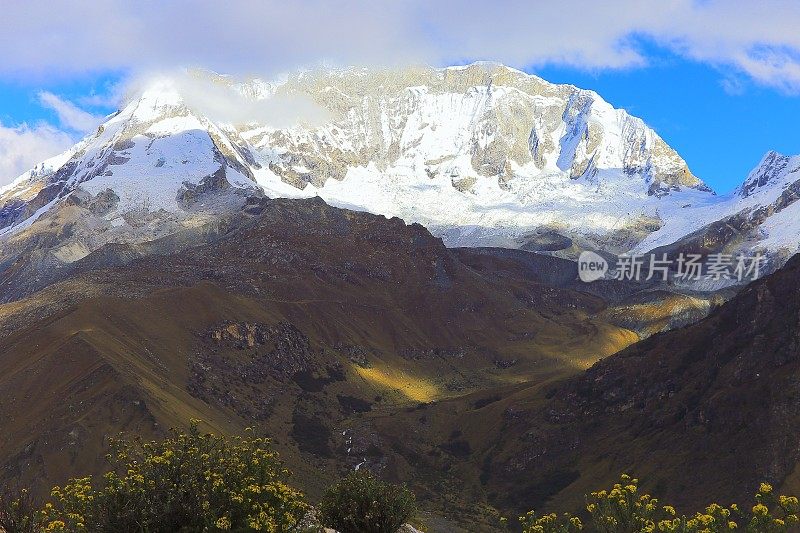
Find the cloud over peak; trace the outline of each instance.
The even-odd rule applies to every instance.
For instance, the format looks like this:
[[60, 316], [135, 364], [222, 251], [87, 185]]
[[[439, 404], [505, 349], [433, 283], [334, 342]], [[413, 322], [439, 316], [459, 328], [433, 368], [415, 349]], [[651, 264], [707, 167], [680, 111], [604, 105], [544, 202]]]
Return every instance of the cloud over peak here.
[[9, 183], [23, 173], [42, 161], [64, 151], [74, 143], [74, 139], [66, 133], [46, 124], [39, 124], [32, 126], [25, 124], [15, 127], [7, 127], [0, 123], [0, 187]]

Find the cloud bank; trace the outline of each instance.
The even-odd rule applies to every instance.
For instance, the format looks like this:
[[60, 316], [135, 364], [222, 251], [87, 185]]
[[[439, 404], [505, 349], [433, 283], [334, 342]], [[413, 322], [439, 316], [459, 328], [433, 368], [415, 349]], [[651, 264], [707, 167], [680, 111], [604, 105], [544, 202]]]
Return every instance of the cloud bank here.
[[[159, 74], [152, 73], [129, 80], [127, 87], [128, 96], [124, 100], [155, 86], [161, 86], [160, 90], [172, 90], [178, 93], [189, 108], [215, 121], [242, 123], [254, 121], [277, 128], [286, 128], [302, 123], [309, 125], [323, 124], [332, 118], [329, 112], [315, 103], [311, 98], [303, 95], [278, 95], [270, 94], [270, 98], [240, 90], [237, 80], [211, 72], [178, 70]], [[265, 85], [264, 90], [270, 92]]]
[[[800, 2], [793, 0], [556, 0], [508, 0], [486, 1], [430, 0], [373, 1], [343, 0], [252, 1], [178, 0], [169, 1], [70, 0], [54, 3], [44, 0], [6, 3], [0, 22], [0, 79], [44, 80], [67, 79], [111, 71], [127, 73], [127, 82], [111, 88], [108, 94], [93, 95], [71, 102], [49, 92], [40, 92], [39, 103], [57, 113], [60, 129], [47, 125], [0, 127], [0, 186], [35, 163], [62, 150], [80, 134], [92, 130], [102, 119], [80, 107], [113, 105], [121, 100], [123, 91], [144, 74], [195, 66], [236, 75], [268, 77], [302, 67], [421, 63], [441, 66], [477, 60], [497, 61], [523, 69], [557, 64], [590, 70], [637, 68], [648, 65], [648, 47], [654, 44], [689, 60], [716, 66], [725, 72], [720, 82], [729, 93], [740, 92], [746, 79], [788, 94], [800, 94]], [[247, 116], [262, 116], [263, 121], [279, 124], [303, 116], [313, 123], [315, 111], [307, 102], [272, 102], [273, 106], [237, 100], [226, 88], [183, 86], [187, 99], [210, 115], [233, 116], [232, 107]]]
[[23, 124], [17, 127], [7, 127], [0, 124], [0, 187], [9, 183], [23, 173], [42, 161], [67, 149], [75, 142], [70, 135], [47, 124], [40, 124], [33, 126]]
[[690, 59], [734, 69], [765, 85], [797, 94], [800, 87], [800, 3], [790, 0], [615, 0], [600, 3], [581, 0], [499, 0], [495, 2], [440, 0], [433, 2], [417, 0], [398, 1], [302, 0], [295, 2], [233, 0], [229, 2], [176, 0], [171, 2], [110, 0], [49, 2], [36, 0], [8, 3], [0, 20], [0, 76], [63, 75], [110, 69], [146, 70], [198, 64], [221, 72], [270, 74], [325, 61], [338, 65], [419, 62], [437, 65], [476, 59], [496, 60], [518, 67], [563, 64], [589, 69], [624, 68], [647, 64], [647, 57], [639, 45], [644, 38]]
[[62, 152], [74, 144], [78, 136], [87, 133], [95, 128], [103, 121], [104, 117], [87, 112], [73, 103], [47, 91], [41, 91], [38, 95], [39, 104], [55, 112], [58, 118], [59, 128], [42, 121], [32, 126], [25, 123], [15, 126], [5, 126], [0, 122], [0, 187], [6, 185], [23, 173], [42, 161]]

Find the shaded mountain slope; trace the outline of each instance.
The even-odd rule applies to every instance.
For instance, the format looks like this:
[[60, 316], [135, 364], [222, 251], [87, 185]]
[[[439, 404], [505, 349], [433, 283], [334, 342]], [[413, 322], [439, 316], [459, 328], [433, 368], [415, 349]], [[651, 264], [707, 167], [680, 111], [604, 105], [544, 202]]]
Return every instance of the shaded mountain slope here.
[[[653, 336], [593, 365], [589, 370], [568, 380], [517, 386], [474, 395], [472, 403], [459, 399], [432, 406], [424, 417], [437, 423], [422, 424], [417, 413], [407, 414], [404, 421], [386, 421], [386, 432], [416, 430], [419, 441], [452, 449], [453, 440], [466, 452], [459, 460], [446, 453], [435, 468], [451, 462], [454, 477], [466, 480], [465, 485], [482, 486], [488, 498], [500, 507], [517, 511], [532, 508], [581, 509], [584, 494], [613, 482], [621, 472], [630, 472], [641, 478], [646, 489], [689, 510], [709, 500], [745, 501], [765, 480], [790, 493], [800, 490], [800, 279], [800, 257], [795, 257], [780, 271], [747, 287], [737, 296], [697, 324]], [[481, 474], [475, 474], [474, 464], [482, 464]]]

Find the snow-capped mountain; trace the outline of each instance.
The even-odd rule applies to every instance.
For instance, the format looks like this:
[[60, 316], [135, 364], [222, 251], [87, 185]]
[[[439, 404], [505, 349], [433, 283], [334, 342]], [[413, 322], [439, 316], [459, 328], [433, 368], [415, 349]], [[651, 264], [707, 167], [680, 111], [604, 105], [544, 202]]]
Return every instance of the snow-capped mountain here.
[[642, 252], [655, 249], [669, 251], [685, 251], [708, 253], [752, 254], [756, 252], [765, 253], [770, 259], [768, 271], [775, 270], [800, 249], [800, 181], [800, 156], [787, 156], [771, 151], [766, 154], [741, 185], [728, 195], [707, 198], [683, 209], [683, 215], [666, 219], [661, 228], [647, 236], [636, 247], [635, 251]]
[[[208, 89], [203, 99], [184, 82], [163, 78], [148, 85], [94, 133], [63, 154], [37, 166], [0, 191], [0, 263], [36, 242], [38, 251], [54, 262], [72, 262], [109, 242], [141, 242], [179, 231], [238, 208], [249, 194], [292, 197], [320, 196], [333, 205], [378, 213], [424, 224], [451, 245], [490, 245], [552, 251], [568, 256], [585, 247], [620, 252], [658, 240], [651, 233], [659, 229], [666, 236], [672, 220], [717, 204], [713, 193], [689, 171], [684, 160], [641, 120], [611, 106], [594, 92], [547, 82], [537, 77], [495, 64], [475, 64], [467, 67], [382, 70], [351, 69], [301, 72], [270, 83], [259, 80], [242, 82], [208, 73], [191, 73], [191, 80]], [[315, 119], [278, 125], [275, 110], [291, 116], [298, 102], [310, 107]], [[216, 95], [234, 101], [239, 109], [212, 101]], [[267, 107], [273, 116], [260, 116]]]

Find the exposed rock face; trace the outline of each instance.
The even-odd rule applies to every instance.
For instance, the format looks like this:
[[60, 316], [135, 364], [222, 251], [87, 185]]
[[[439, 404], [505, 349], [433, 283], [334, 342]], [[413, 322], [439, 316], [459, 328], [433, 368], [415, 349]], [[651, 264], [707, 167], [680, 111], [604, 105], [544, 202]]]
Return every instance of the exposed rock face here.
[[68, 196], [65, 200], [65, 205], [72, 205], [82, 207], [88, 210], [92, 215], [103, 216], [109, 213], [116, 207], [120, 200], [114, 191], [110, 189], [106, 189], [93, 196], [80, 189], [78, 189]]
[[[279, 379], [286, 379], [297, 373], [308, 370], [311, 362], [312, 354], [308, 339], [293, 325], [286, 323], [274, 325], [243, 323], [231, 323], [211, 331], [209, 336], [215, 342], [244, 351], [252, 351], [252, 358], [249, 362], [253, 375], [248, 379], [263, 380], [268, 373]], [[249, 373], [244, 371], [245, 377]]]
[[[275, 91], [307, 93], [326, 108], [342, 118], [313, 129], [273, 130], [265, 128], [244, 133], [255, 145], [284, 148], [289, 156], [280, 160], [285, 169], [312, 161], [334, 167], [348, 167], [354, 162], [364, 166], [371, 162], [379, 168], [391, 168], [401, 161], [420, 160], [433, 174], [455, 170], [463, 174], [498, 177], [514, 165], [522, 167], [532, 162], [540, 170], [547, 168], [550, 161], [573, 178], [585, 176], [588, 170], [615, 168], [629, 174], [636, 174], [663, 187], [691, 187], [703, 189], [702, 183], [689, 172], [683, 160], [640, 120], [612, 108], [594, 93], [569, 86], [551, 84], [541, 79], [499, 65], [478, 64], [467, 67], [447, 69], [409, 69], [401, 71], [371, 71], [352, 70], [332, 73], [306, 73], [291, 78]], [[610, 148], [620, 148], [617, 154]]]
[[264, 394], [264, 385], [270, 378], [284, 384], [295, 374], [311, 371], [314, 355], [308, 337], [291, 324], [283, 322], [272, 325], [259, 323], [233, 322], [214, 327], [203, 335], [197, 346], [197, 353], [189, 359], [189, 379], [186, 388], [192, 395], [210, 403], [218, 403], [232, 409], [240, 416], [255, 420], [265, 420], [271, 416], [276, 400], [275, 393]]
[[743, 197], [751, 196], [756, 190], [764, 187], [778, 179], [787, 168], [791, 161], [790, 157], [772, 151], [767, 153], [762, 160], [761, 164], [752, 172], [738, 190], [738, 194]]

